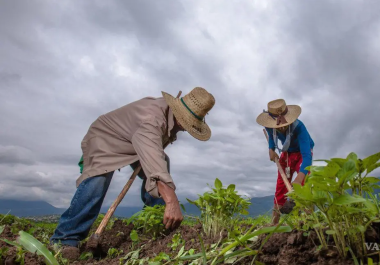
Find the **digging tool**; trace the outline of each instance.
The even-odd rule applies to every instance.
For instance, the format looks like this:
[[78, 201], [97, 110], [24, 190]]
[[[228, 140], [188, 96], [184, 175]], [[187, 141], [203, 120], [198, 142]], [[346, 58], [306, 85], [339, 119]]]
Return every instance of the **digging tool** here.
[[99, 241], [100, 236], [104, 230], [109, 220], [115, 211], [120, 202], [121, 202], [135, 179], [141, 168], [141, 164], [139, 164], [135, 169], [127, 183], [126, 183], [124, 187], [119, 195], [110, 207], [96, 231], [89, 239], [87, 242], [87, 248], [89, 249], [93, 249], [97, 248]]
[[[280, 164], [277, 157], [275, 157], [275, 162], [282, 178], [288, 191], [289, 192], [293, 190], [291, 184], [290, 184], [286, 175], [283, 170], [283, 169]], [[287, 200], [283, 207], [280, 210], [281, 213], [287, 214], [291, 212], [295, 205], [295, 204], [293, 201], [289, 200]], [[269, 142], [269, 138], [266, 130], [264, 128], [263, 131], [267, 140], [267, 142]]]
[[[114, 213], [117, 207], [123, 199], [131, 186], [136, 177], [141, 169], [141, 165], [139, 162], [138, 165], [134, 170], [130, 178], [116, 199], [110, 207], [96, 231], [88, 240], [86, 245], [87, 249], [94, 249], [98, 247], [100, 237], [105, 228], [109, 221], [109, 220]], [[183, 91], [179, 91], [177, 98], [179, 98], [182, 92]], [[165, 149], [168, 144], [167, 142], [163, 148]]]

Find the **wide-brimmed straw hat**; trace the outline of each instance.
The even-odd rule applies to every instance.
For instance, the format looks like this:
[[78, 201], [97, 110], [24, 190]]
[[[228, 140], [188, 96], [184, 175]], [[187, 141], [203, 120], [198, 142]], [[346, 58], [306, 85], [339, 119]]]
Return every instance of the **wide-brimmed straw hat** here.
[[298, 118], [301, 113], [301, 107], [297, 105], [287, 105], [284, 99], [278, 99], [272, 101], [268, 103], [268, 111], [263, 110], [263, 112], [257, 117], [256, 122], [261, 125], [268, 128], [278, 128], [286, 126], [294, 122]]
[[171, 109], [175, 117], [182, 127], [188, 132], [195, 138], [202, 141], [207, 141], [211, 136], [211, 130], [205, 121], [205, 117], [215, 104], [215, 99], [212, 94], [208, 93], [205, 89], [200, 87], [196, 87], [188, 94], [181, 98], [176, 98], [167, 93], [161, 92], [168, 105]]

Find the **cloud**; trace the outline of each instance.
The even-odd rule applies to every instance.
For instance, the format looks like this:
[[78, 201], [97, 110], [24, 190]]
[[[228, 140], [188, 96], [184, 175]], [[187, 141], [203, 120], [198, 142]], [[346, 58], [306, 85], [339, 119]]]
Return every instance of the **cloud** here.
[[[380, 62], [378, 43], [380, 25], [379, 12], [376, 1], [354, 2], [319, 1], [311, 3], [297, 0], [285, 2], [242, 1], [238, 5], [232, 2], [176, 1], [154, 2], [150, 1], [128, 2], [98, 0], [90, 2], [66, 1], [53, 4], [47, 1], [27, 2], [16, 0], [0, 2], [0, 96], [0, 168], [3, 174], [0, 191], [2, 197], [46, 200], [58, 207], [67, 207], [75, 191], [75, 181], [79, 174], [78, 162], [81, 155], [80, 143], [91, 124], [98, 116], [146, 96], [160, 97], [163, 90], [175, 96], [180, 89], [186, 94], [195, 86], [205, 87], [216, 99], [216, 104], [206, 119], [212, 130], [212, 138], [207, 142], [197, 141], [186, 133], [181, 133], [177, 142], [167, 148], [172, 167], [171, 174], [176, 183], [178, 197], [183, 201], [207, 190], [207, 183], [212, 184], [217, 176], [226, 185], [234, 183], [240, 193], [250, 196], [273, 195], [277, 178], [276, 167], [268, 158], [268, 149], [261, 128], [254, 120], [270, 100], [283, 97], [289, 104], [299, 104], [302, 108], [301, 118], [315, 142], [314, 158], [346, 157], [351, 150], [363, 158], [379, 151], [380, 109], [378, 102], [380, 78], [377, 72]], [[113, 177], [105, 203], [111, 204], [131, 174], [130, 168], [124, 168]], [[141, 205], [139, 191], [141, 180], [136, 180], [122, 205]]]
[[17, 146], [0, 146], [0, 164], [6, 164], [15, 165], [17, 164], [32, 165], [36, 163], [35, 159], [31, 151], [25, 148]]

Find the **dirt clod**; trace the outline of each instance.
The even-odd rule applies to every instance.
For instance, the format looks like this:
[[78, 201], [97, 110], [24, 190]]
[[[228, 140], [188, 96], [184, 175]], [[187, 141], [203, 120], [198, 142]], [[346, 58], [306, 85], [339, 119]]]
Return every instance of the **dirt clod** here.
[[80, 253], [79, 249], [75, 247], [69, 246], [64, 246], [61, 251], [62, 255], [64, 258], [69, 260], [70, 261], [74, 261], [78, 259], [79, 259]]

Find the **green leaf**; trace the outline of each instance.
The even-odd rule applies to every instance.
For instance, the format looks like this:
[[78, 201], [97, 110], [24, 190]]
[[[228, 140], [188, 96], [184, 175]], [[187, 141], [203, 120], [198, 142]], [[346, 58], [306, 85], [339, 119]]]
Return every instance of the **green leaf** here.
[[187, 198], [186, 199], [187, 201], [192, 204], [197, 205], [199, 205], [197, 203]]
[[0, 227], [0, 235], [1, 235], [5, 228], [5, 225], [1, 226]]
[[274, 227], [265, 227], [255, 231], [251, 233], [248, 233], [241, 237], [237, 240], [223, 249], [219, 254], [219, 256], [221, 256], [228, 252], [230, 249], [234, 248], [238, 245], [247, 241], [251, 238], [262, 234], [265, 234], [273, 232], [276, 233], [283, 233], [292, 231], [291, 227], [287, 226], [282, 226], [278, 227], [276, 226]]
[[344, 195], [342, 195], [337, 198], [334, 199], [333, 204], [338, 205], [345, 205], [354, 203], [365, 202], [365, 199], [361, 197], [357, 196], [359, 197], [354, 196], [356, 197], [346, 194]]
[[181, 257], [184, 252], [185, 246], [182, 246], [179, 252], [175, 258], [173, 259], [179, 259], [177, 258]]
[[0, 239], [1, 240], [5, 242], [10, 245], [22, 248], [23, 247], [19, 244], [15, 242], [5, 239]]
[[224, 199], [227, 201], [233, 203], [236, 201], [228, 197]]
[[140, 250], [135, 250], [137, 251], [134, 251], [131, 257], [131, 259], [135, 259], [135, 260], [139, 259], [139, 254]]
[[90, 252], [84, 252], [80, 255], [79, 260], [87, 260], [91, 258], [93, 258], [93, 254]]
[[380, 180], [379, 178], [375, 177], [366, 177], [364, 180], [369, 183], [378, 183]]
[[326, 230], [326, 234], [330, 235], [335, 234], [336, 234], [336, 231], [334, 230]]
[[244, 215], [248, 215], [250, 213], [246, 210], [244, 209], [240, 211], [240, 214]]
[[[199, 254], [194, 254], [180, 257], [179, 260], [192, 260], [197, 259], [202, 257], [203, 253], [197, 253]], [[194, 250], [193, 251], [194, 253]]]
[[352, 207], [348, 207], [344, 210], [348, 213], [351, 214], [357, 213], [361, 213], [364, 212], [363, 209]]
[[17, 239], [17, 242], [21, 245], [27, 250], [32, 253], [36, 253], [39, 255], [43, 255], [45, 258], [46, 263], [49, 265], [59, 265], [58, 261], [55, 258], [49, 250], [39, 241], [35, 238], [29, 234], [23, 231], [20, 231], [19, 234], [20, 235]]
[[368, 174], [372, 172], [374, 170], [380, 167], [380, 162], [378, 163], [376, 163], [371, 165], [367, 167], [367, 171], [366, 173]]
[[217, 177], [215, 180], [215, 185], [214, 183], [215, 187], [215, 188], [220, 189], [222, 188], [222, 183]]
[[186, 210], [183, 204], [180, 204], [181, 207], [184, 212], [186, 212]]
[[349, 160], [353, 160], [356, 164], [356, 162], [358, 159], [358, 157], [356, 153], [352, 152], [347, 156], [348, 161]]
[[130, 234], [130, 237], [133, 242], [137, 242], [139, 239], [139, 237], [136, 230], [132, 230]]
[[236, 186], [234, 185], [236, 184], [230, 184], [227, 188], [228, 191], [234, 191]]
[[376, 205], [376, 204], [369, 200], [366, 200], [364, 203], [364, 204], [369, 211], [373, 214], [375, 215], [378, 214], [378, 209]]
[[302, 199], [310, 201], [313, 199], [312, 197], [312, 193], [311, 195], [310, 190], [308, 190], [306, 185], [304, 186], [302, 186], [298, 184], [294, 184], [293, 187], [295, 194], [301, 198]]
[[336, 163], [341, 167], [344, 167], [342, 166], [346, 163], [347, 159], [339, 158], [333, 158], [330, 160]]
[[325, 176], [331, 177], [336, 175], [336, 174], [341, 168], [338, 164], [332, 161], [332, 162], [329, 163], [325, 166], [324, 171]]
[[207, 258], [205, 249], [203, 241], [201, 236], [198, 234], [199, 239], [201, 243], [202, 253], [203, 261], [203, 265], [207, 265]]
[[380, 152], [375, 154], [374, 154], [364, 159], [363, 160], [363, 164], [364, 168], [368, 170], [369, 167], [374, 164], [379, 160], [380, 160]]

